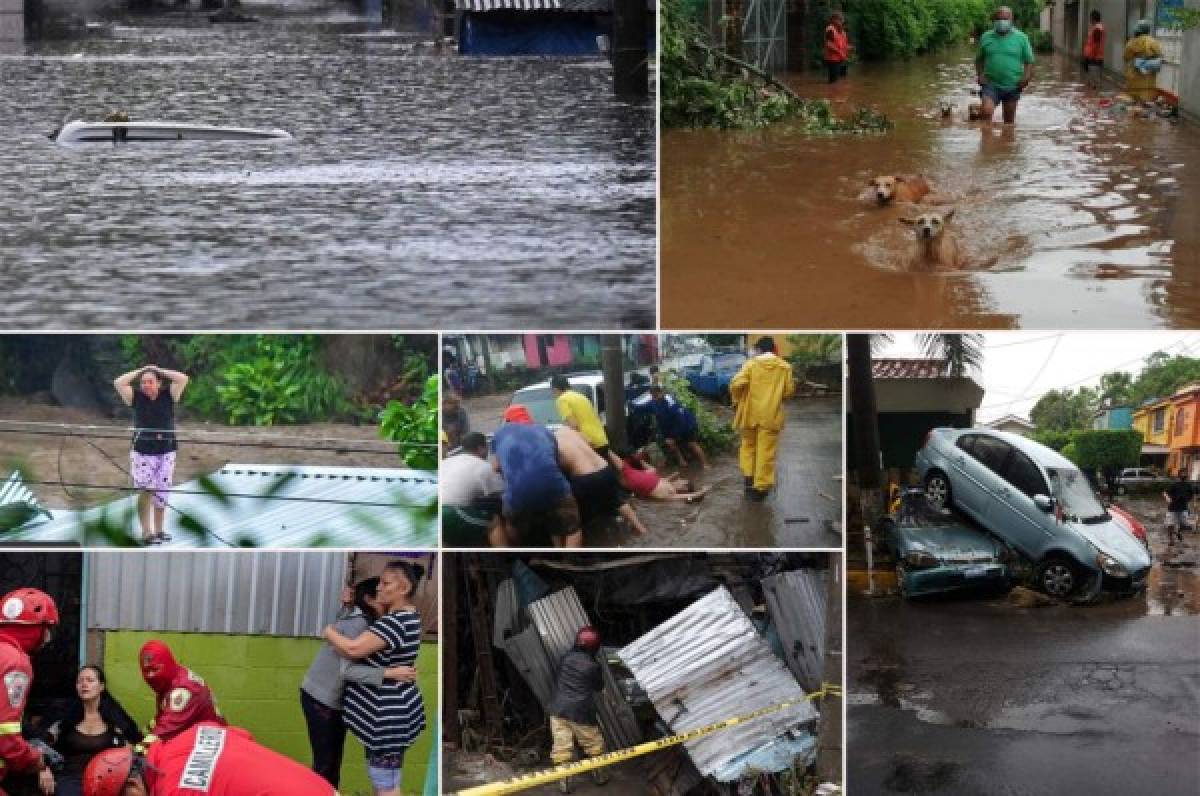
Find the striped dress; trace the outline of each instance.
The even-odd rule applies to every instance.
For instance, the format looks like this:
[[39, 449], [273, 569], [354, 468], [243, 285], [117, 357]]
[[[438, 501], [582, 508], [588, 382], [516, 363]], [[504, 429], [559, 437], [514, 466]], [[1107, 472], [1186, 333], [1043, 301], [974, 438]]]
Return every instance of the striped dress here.
[[[412, 745], [426, 725], [425, 712], [422, 697], [415, 683], [386, 681], [382, 687], [350, 682], [346, 684], [343, 705], [345, 723], [366, 749], [369, 757], [401, 754]], [[414, 666], [419, 652], [421, 633], [420, 615], [414, 610], [391, 613], [380, 618], [366, 629], [387, 643], [383, 650], [366, 658], [362, 663], [382, 668], [397, 666]]]

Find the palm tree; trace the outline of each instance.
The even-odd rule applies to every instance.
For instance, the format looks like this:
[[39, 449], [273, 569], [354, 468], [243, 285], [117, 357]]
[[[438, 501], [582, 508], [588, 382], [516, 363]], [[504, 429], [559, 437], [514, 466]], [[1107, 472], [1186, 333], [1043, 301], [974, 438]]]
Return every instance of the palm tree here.
[[[882, 513], [882, 467], [874, 380], [872, 368], [872, 351], [892, 341], [890, 334], [864, 335], [847, 335], [847, 363], [852, 416], [855, 427], [855, 461], [863, 519], [877, 517]], [[918, 345], [925, 356], [945, 361], [947, 376], [961, 377], [982, 364], [984, 337], [980, 334], [923, 333], [917, 336]]]

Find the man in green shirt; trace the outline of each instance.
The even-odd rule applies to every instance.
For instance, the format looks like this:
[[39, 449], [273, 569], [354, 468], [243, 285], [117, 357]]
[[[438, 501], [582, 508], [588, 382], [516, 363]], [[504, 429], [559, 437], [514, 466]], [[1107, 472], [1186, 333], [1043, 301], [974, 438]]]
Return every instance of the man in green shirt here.
[[991, 122], [997, 104], [1002, 104], [1004, 124], [1014, 124], [1019, 97], [1032, 78], [1034, 58], [1033, 51], [1027, 35], [1013, 27], [1013, 11], [1005, 5], [997, 8], [993, 16], [993, 29], [982, 34], [975, 63], [978, 83], [981, 87], [981, 119]]

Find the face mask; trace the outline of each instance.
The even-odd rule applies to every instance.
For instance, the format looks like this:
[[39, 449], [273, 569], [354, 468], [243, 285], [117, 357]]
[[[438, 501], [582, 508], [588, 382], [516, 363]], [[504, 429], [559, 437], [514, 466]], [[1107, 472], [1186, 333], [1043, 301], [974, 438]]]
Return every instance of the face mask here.
[[994, 30], [999, 34], [1006, 34], [1012, 30], [1012, 21], [1007, 19], [994, 20]]

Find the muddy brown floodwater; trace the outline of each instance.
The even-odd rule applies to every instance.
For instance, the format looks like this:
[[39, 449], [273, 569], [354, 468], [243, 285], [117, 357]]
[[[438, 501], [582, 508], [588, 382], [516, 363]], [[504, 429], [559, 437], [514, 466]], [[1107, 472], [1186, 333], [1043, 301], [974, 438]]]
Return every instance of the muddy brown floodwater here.
[[[829, 97], [841, 112], [867, 104], [885, 111], [897, 125], [886, 135], [808, 136], [786, 123], [761, 131], [665, 131], [662, 142], [662, 323], [675, 328], [802, 326], [813, 328], [1097, 328], [1194, 327], [1200, 324], [1200, 134], [1199, 125], [1160, 118], [1138, 118], [1111, 101], [1119, 87], [1094, 76], [1089, 86], [1075, 64], [1057, 56], [1039, 56], [1034, 83], [1021, 102], [1015, 128], [965, 121], [974, 81], [971, 49], [965, 48], [947, 54], [854, 69], [850, 80], [828, 88], [812, 74], [792, 76], [791, 83], [805, 96]], [[859, 198], [870, 176], [915, 173], [926, 175], [939, 196], [938, 205], [957, 208], [951, 223], [965, 250], [969, 268], [951, 275], [913, 267], [915, 242], [899, 208], [878, 208]], [[953, 119], [942, 119], [938, 107], [944, 102], [957, 105]]]

